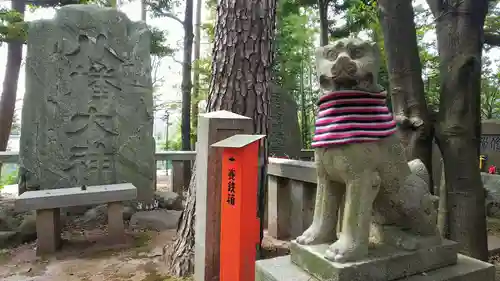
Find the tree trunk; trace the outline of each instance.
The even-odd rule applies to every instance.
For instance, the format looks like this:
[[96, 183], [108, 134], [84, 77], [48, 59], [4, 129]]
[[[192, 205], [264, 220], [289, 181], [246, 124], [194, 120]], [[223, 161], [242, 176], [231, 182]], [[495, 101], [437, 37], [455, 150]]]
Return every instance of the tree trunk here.
[[[190, 120], [191, 108], [191, 96], [192, 82], [191, 78], [192, 64], [193, 31], [193, 0], [185, 0], [185, 15], [183, 23], [184, 31], [184, 44], [182, 70], [182, 80], [181, 84], [182, 94], [181, 141], [181, 149], [184, 151], [191, 151], [191, 124]], [[185, 183], [189, 182], [191, 175], [190, 161], [183, 161], [183, 177]]]
[[[276, 0], [221, 0], [217, 10], [217, 22], [213, 52], [212, 77], [207, 111], [226, 110], [252, 118], [254, 122], [254, 133], [267, 134], [268, 128], [269, 104], [272, 60], [273, 56], [272, 42], [274, 38]], [[179, 224], [177, 237], [169, 256], [171, 273], [176, 276], [185, 276], [192, 273], [193, 265], [194, 227], [195, 189], [195, 173], [193, 173], [188, 201]], [[267, 155], [262, 155], [261, 160], [263, 162], [261, 171], [260, 182], [265, 181], [265, 172]], [[267, 146], [264, 141], [262, 152], [267, 153]], [[264, 197], [260, 191], [259, 197]], [[259, 206], [263, 205], [261, 200]], [[261, 208], [259, 212], [264, 212]]]
[[141, 20], [145, 22], [147, 21], [147, 0], [141, 0]]
[[[22, 52], [23, 40], [13, 41], [8, 43], [7, 59], [4, 79], [3, 84], [3, 91], [0, 100], [0, 151], [4, 151], [6, 150], [12, 125], [14, 115], [20, 67], [22, 60]], [[24, 16], [25, 10], [25, 0], [19, 0], [17, 1], [12, 1], [12, 9]]]
[[170, 266], [169, 270], [174, 276], [183, 277], [192, 274], [194, 270], [194, 249], [195, 237], [194, 233], [195, 223], [196, 185], [196, 161], [193, 166], [192, 175], [187, 194], [187, 199], [186, 204], [178, 222], [176, 238], [168, 257]]
[[[433, 125], [430, 119], [425, 98], [420, 59], [419, 57], [413, 9], [411, 0], [378, 0], [380, 20], [383, 33], [385, 50], [387, 57], [387, 64], [389, 76], [391, 100], [395, 118], [398, 122], [408, 160], [421, 159], [432, 176], [432, 155]], [[433, 193], [433, 183], [431, 179], [429, 189]]]
[[[305, 144], [307, 143], [307, 137], [309, 133], [307, 121], [307, 113], [305, 99], [304, 75], [304, 67], [303, 58], [300, 63], [301, 64], [300, 73], [300, 81], [299, 85], [300, 85], [299, 91], [300, 99], [301, 121], [301, 129], [302, 143]], [[303, 50], [301, 50], [302, 56], [303, 57], [304, 57]]]
[[320, 23], [320, 45], [323, 46], [328, 45], [329, 37], [329, 33], [328, 16], [328, 6], [329, 0], [318, 0], [319, 17]]
[[480, 141], [480, 91], [481, 65], [483, 30], [484, 22], [488, 7], [488, 0], [465, 0], [453, 5], [436, 0], [427, 0], [436, 20], [436, 30], [440, 63], [441, 82], [440, 95], [440, 108], [437, 116], [436, 131], [437, 142], [442, 152], [445, 170], [445, 182], [447, 191], [448, 231], [448, 238], [459, 242], [463, 253], [479, 259], [486, 260], [488, 256], [487, 245], [485, 209], [485, 193], [478, 168]]
[[[202, 0], [197, 0], [197, 3], [195, 17], [194, 47], [194, 60], [193, 83], [193, 100], [191, 106], [192, 128], [196, 130], [198, 123], [198, 108], [200, 85], [200, 68], [199, 62], [200, 58], [201, 38], [201, 12]], [[194, 151], [197, 138], [196, 139], [196, 134], [193, 134], [191, 141], [192, 142], [191, 146]]]
[[439, 210], [438, 214], [437, 223], [438, 229], [442, 237], [445, 238], [448, 232], [447, 220], [448, 216], [447, 211], [447, 202], [446, 198], [447, 198], [445, 178], [445, 169], [443, 164], [441, 160], [441, 175], [438, 192], [439, 196], [439, 203], [438, 210]]

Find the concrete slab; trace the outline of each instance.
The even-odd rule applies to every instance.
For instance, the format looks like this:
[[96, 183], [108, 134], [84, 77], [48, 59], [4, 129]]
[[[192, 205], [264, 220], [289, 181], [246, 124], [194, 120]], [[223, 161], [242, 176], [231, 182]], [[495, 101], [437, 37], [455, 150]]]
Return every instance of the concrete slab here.
[[[495, 281], [495, 269], [493, 265], [458, 254], [457, 264], [416, 275], [409, 277], [404, 277], [401, 279], [397, 279], [397, 281], [473, 281], [477, 280], [484, 281]], [[291, 262], [290, 256], [284, 256], [282, 257], [257, 261], [256, 266], [256, 277], [255, 281], [338, 281], [337, 279], [321, 280], [311, 276]], [[361, 281], [375, 281], [370, 276], [365, 279], [356, 279], [351, 281], [363, 280]]]
[[489, 235], [488, 238], [488, 251], [490, 256], [500, 254], [500, 238], [496, 236], [492, 235]]
[[80, 187], [56, 189], [25, 192], [19, 196], [15, 203], [15, 207], [17, 211], [25, 211], [45, 209], [50, 209], [88, 205], [97, 205], [112, 202], [134, 200], [137, 196], [137, 189], [132, 183], [124, 183], [118, 184], [92, 186], [88, 186], [84, 191]]
[[313, 276], [321, 280], [354, 281], [362, 281], [366, 280], [381, 281], [397, 280], [404, 277], [455, 264], [457, 260], [457, 255], [458, 247], [456, 242], [445, 240], [441, 244], [420, 249], [413, 251], [406, 251], [387, 245], [382, 245], [370, 249], [368, 257], [357, 262], [341, 263], [332, 262], [324, 258], [324, 254], [329, 245], [328, 244], [305, 246], [292, 242], [290, 246], [291, 258], [292, 262], [296, 264]]
[[0, 195], [1, 197], [12, 198], [16, 198], [18, 195], [18, 184], [14, 184], [12, 185], [3, 185], [5, 186], [1, 189], [0, 190]]

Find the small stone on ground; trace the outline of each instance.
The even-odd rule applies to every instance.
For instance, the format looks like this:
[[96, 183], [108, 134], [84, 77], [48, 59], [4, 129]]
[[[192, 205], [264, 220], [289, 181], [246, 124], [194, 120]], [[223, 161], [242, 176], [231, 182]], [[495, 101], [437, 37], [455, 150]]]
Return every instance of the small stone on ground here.
[[141, 228], [151, 230], [160, 231], [172, 229], [176, 229], [180, 216], [182, 212], [180, 211], [159, 209], [159, 210], [146, 211], [142, 211], [135, 213], [132, 217], [130, 221], [130, 229]]
[[182, 197], [178, 194], [174, 192], [170, 191], [156, 191], [155, 194], [155, 198], [158, 202], [160, 208], [168, 209], [173, 210], [179, 210], [179, 211], [183, 210], [183, 208]]

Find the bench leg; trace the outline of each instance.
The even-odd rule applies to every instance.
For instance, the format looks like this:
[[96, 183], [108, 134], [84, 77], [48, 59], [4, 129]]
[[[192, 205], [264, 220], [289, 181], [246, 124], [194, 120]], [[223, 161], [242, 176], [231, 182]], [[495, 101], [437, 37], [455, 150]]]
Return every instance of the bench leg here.
[[60, 209], [58, 208], [56, 209], [47, 209], [37, 210], [36, 219], [37, 243], [37, 248], [36, 253], [39, 257], [41, 255], [52, 254], [59, 250], [61, 246], [61, 230], [60, 213]]
[[125, 241], [125, 233], [123, 217], [123, 206], [121, 202], [109, 202], [108, 205], [108, 227], [109, 235], [112, 240], [120, 243]]

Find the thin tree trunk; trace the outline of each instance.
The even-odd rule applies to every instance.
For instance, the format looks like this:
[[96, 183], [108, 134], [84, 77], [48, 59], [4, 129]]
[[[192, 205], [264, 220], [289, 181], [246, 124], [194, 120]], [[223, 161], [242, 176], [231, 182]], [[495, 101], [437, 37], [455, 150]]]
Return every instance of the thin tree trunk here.
[[[185, 0], [185, 15], [183, 24], [184, 30], [184, 44], [182, 70], [182, 80], [181, 84], [182, 94], [181, 143], [181, 149], [184, 151], [191, 151], [191, 124], [190, 120], [191, 108], [191, 97], [192, 81], [191, 77], [192, 67], [193, 28], [193, 0]], [[183, 161], [184, 182], [186, 183], [190, 181], [191, 175], [190, 161]]]
[[318, 0], [319, 17], [320, 23], [320, 45], [323, 46], [328, 45], [329, 38], [328, 17], [328, 6], [329, 0]]
[[305, 145], [304, 148], [309, 148], [310, 148], [312, 135], [311, 137], [311, 131], [310, 124], [314, 123], [309, 121], [315, 116], [314, 113], [310, 114], [312, 112], [314, 112], [314, 103], [312, 102], [313, 92], [313, 65], [309, 63], [308, 68], [309, 90], [308, 94], [308, 98], [304, 103], [306, 107], [309, 110], [306, 110], [306, 131], [307, 135], [306, 140], [308, 141], [304, 143], [304, 146], [307, 142], [307, 147]]
[[[8, 42], [7, 59], [2, 94], [0, 100], [0, 151], [5, 151], [7, 147], [12, 125], [15, 109], [16, 98], [18, 86], [19, 73], [22, 60], [22, 54], [23, 40]], [[24, 18], [25, 8], [25, 0], [18, 0], [16, 1], [12, 1], [12, 9], [20, 13]]]
[[484, 22], [488, 7], [488, 0], [465, 0], [453, 5], [436, 0], [427, 0], [436, 20], [436, 30], [440, 63], [441, 82], [440, 95], [440, 108], [437, 116], [436, 131], [437, 142], [442, 152], [445, 170], [445, 181], [447, 193], [448, 229], [447, 237], [460, 243], [461, 252], [476, 258], [484, 260], [488, 259], [486, 228], [485, 207], [485, 194], [478, 167], [481, 129], [480, 124], [481, 57], [483, 44]]
[[439, 193], [439, 203], [438, 210], [439, 210], [438, 214], [437, 223], [438, 229], [442, 237], [445, 238], [448, 232], [447, 221], [448, 216], [447, 211], [447, 202], [446, 198], [447, 196], [446, 189], [445, 174], [445, 170], [443, 162], [441, 160], [441, 180], [439, 184], [438, 195]]
[[[213, 53], [212, 76], [207, 111], [226, 110], [252, 118], [254, 122], [254, 132], [260, 134], [267, 134], [268, 130], [269, 105], [272, 58], [272, 42], [274, 38], [276, 0], [220, 0], [217, 12], [217, 21]], [[195, 190], [195, 173], [193, 172], [187, 204], [180, 221], [178, 229], [178, 234], [169, 257], [171, 273], [176, 276], [185, 276], [192, 273], [193, 265], [194, 228]], [[264, 142], [261, 159], [262, 165], [260, 181], [266, 181], [265, 172], [267, 156], [267, 146]], [[264, 196], [260, 190], [259, 198]], [[261, 207], [258, 212], [264, 212]], [[262, 206], [261, 200], [258, 206]]]
[[[301, 64], [300, 73], [300, 98], [301, 118], [301, 127], [302, 143], [305, 144], [307, 143], [307, 135], [309, 134], [307, 124], [307, 116], [305, 103], [304, 76], [304, 67], [302, 59], [300, 63]], [[303, 49], [302, 51], [302, 57], [303, 55]]]
[[[389, 77], [392, 108], [399, 125], [402, 138], [408, 160], [421, 159], [430, 173], [432, 170], [432, 155], [433, 125], [429, 117], [424, 91], [424, 84], [422, 78], [422, 68], [419, 56], [414, 18], [414, 14], [411, 0], [379, 0], [378, 4], [381, 24], [383, 33], [385, 50], [387, 55], [387, 64]], [[433, 191], [432, 178], [428, 190]]]
[[[194, 60], [193, 83], [193, 101], [191, 107], [192, 128], [196, 130], [198, 123], [198, 107], [200, 87], [200, 68], [199, 62], [200, 58], [201, 38], [201, 14], [203, 2], [202, 0], [197, 0], [195, 19], [194, 45]], [[192, 140], [192, 149], [195, 150], [196, 139], [196, 134], [193, 134]]]
[[145, 22], [147, 21], [147, 5], [146, 1], [148, 0], [141, 0], [141, 20]]

